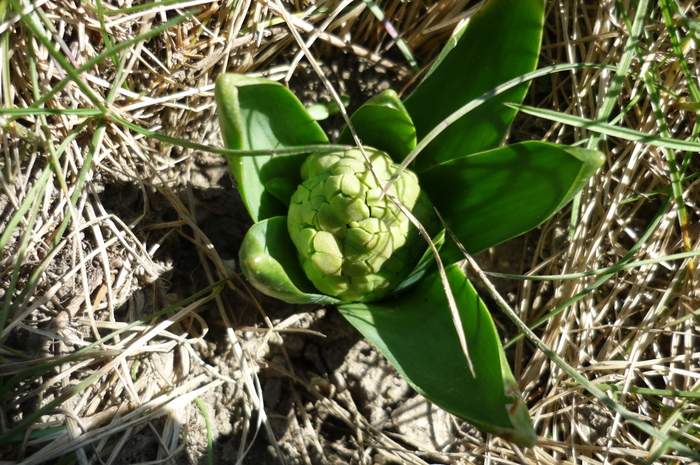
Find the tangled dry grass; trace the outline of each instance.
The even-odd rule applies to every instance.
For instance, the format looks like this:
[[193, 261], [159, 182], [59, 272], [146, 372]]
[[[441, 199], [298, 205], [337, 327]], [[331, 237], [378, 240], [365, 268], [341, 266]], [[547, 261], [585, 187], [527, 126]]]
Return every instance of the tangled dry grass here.
[[[536, 447], [524, 451], [426, 407], [364, 342], [327, 309], [292, 309], [250, 292], [235, 271], [236, 250], [248, 221], [230, 185], [224, 160], [206, 150], [220, 145], [212, 91], [215, 78], [225, 71], [253, 73], [287, 81], [307, 103], [327, 96], [299, 52], [289, 28], [314, 37], [313, 55], [354, 105], [388, 85], [400, 90], [415, 74], [383, 24], [362, 2], [327, 0], [285, 3], [270, 0], [84, 3], [0, 1], [1, 174], [0, 204], [0, 457], [8, 463], [262, 463], [534, 463], [688, 463], [692, 461], [625, 421], [570, 378], [551, 358], [522, 339], [511, 341], [509, 353], [540, 437]], [[527, 236], [481, 256], [484, 268], [518, 274], [554, 276], [548, 280], [499, 280], [499, 287], [526, 324], [539, 323], [536, 332], [552, 351], [648, 424], [692, 449], [700, 449], [699, 416], [698, 213], [697, 154], [609, 136], [602, 141], [608, 162], [583, 192], [571, 236], [567, 230], [572, 210], [567, 209]], [[540, 64], [597, 63], [619, 68], [631, 58], [629, 72], [622, 76], [601, 68], [554, 74], [533, 84], [527, 104], [594, 120], [604, 113], [606, 92], [621, 85], [608, 116], [615, 125], [678, 141], [697, 141], [696, 113], [698, 109], [697, 6], [691, 0], [649, 5], [638, 39], [633, 28], [639, 2], [550, 0]], [[377, 3], [423, 68], [437, 54], [457, 22], [478, 7], [478, 1], [385, 1]], [[594, 136], [586, 129], [521, 114], [511, 136], [577, 144]], [[358, 381], [370, 372], [380, 377], [375, 386]], [[433, 422], [423, 435], [416, 415]], [[513, 327], [503, 325], [505, 340], [515, 339]], [[292, 13], [291, 25], [282, 20], [281, 7]], [[632, 266], [604, 271], [623, 262]]]

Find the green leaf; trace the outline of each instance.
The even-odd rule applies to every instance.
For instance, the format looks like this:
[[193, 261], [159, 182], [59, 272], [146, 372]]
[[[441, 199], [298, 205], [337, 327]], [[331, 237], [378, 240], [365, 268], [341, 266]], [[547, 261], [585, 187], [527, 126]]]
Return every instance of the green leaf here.
[[[544, 0], [491, 0], [484, 8], [473, 16], [464, 28], [457, 32], [426, 77], [404, 102], [417, 130], [418, 139], [422, 138], [451, 114], [466, 104], [501, 84], [535, 69], [540, 47], [544, 14]], [[415, 162], [414, 171], [419, 172], [436, 164], [472, 153], [493, 149], [501, 144], [516, 112], [511, 108], [504, 106], [504, 102], [521, 102], [527, 90], [526, 83], [489, 100], [448, 127], [432, 142]]]
[[265, 294], [287, 302], [296, 304], [307, 303], [334, 304], [340, 301], [331, 297], [317, 293], [313, 285], [309, 282], [299, 264], [295, 246], [292, 242], [287, 230], [287, 217], [279, 216], [258, 222], [251, 227], [244, 238], [239, 254], [240, 266], [248, 281]]
[[[352, 116], [351, 121], [357, 134], [363, 144], [385, 152], [390, 155], [395, 162], [399, 163], [416, 147], [416, 131], [410, 116], [395, 91], [387, 90], [365, 102]], [[351, 134], [347, 126], [338, 138], [338, 143], [355, 145]]]
[[[605, 158], [600, 152], [535, 141], [529, 141], [467, 156], [443, 163], [420, 174], [421, 185], [445, 221], [469, 253], [477, 253], [536, 227], [569, 202], [603, 163]], [[443, 258], [448, 262], [462, 258], [457, 249], [451, 249]]]
[[[308, 114], [297, 98], [285, 87], [270, 80], [234, 74], [224, 74], [216, 80], [216, 98], [222, 135], [227, 148], [247, 150], [274, 149], [304, 145], [328, 143], [328, 139], [321, 128]], [[251, 216], [255, 221], [286, 214], [286, 206], [264, 188], [272, 180], [272, 185], [279, 186], [280, 182], [274, 179], [288, 179], [296, 186], [301, 182], [299, 170], [307, 154], [280, 156], [230, 157], [229, 164], [242, 198]]]
[[396, 298], [368, 304], [345, 304], [338, 307], [340, 311], [365, 337], [371, 341], [419, 393], [442, 408], [472, 423], [478, 427], [526, 447], [535, 445], [535, 433], [525, 405], [506, 361], [505, 355], [489, 312], [460, 268], [454, 265], [445, 269], [457, 303], [476, 377], [472, 376], [458, 338], [441, 281], [436, 272], [429, 276], [418, 285]]
[[[411, 272], [404, 281], [399, 284], [393, 292], [398, 293], [414, 285], [430, 273], [434, 273], [436, 268], [435, 254], [433, 252], [432, 248], [428, 247], [419, 261]], [[446, 234], [445, 230], [441, 230], [432, 240], [433, 244], [438, 252], [444, 246]]]

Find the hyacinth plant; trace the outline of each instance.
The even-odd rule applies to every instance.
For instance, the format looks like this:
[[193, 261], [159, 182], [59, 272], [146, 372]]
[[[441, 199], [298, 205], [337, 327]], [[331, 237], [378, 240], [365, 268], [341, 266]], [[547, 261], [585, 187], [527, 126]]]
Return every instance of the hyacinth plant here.
[[334, 146], [290, 90], [270, 80], [225, 74], [217, 80], [216, 95], [221, 128], [226, 145], [242, 154], [229, 157], [232, 174], [254, 224], [244, 239], [240, 253], [240, 267], [250, 283], [263, 293], [287, 302], [334, 305], [346, 319], [374, 344], [420, 394], [444, 409], [485, 430], [525, 447], [534, 445], [537, 437], [490, 315], [458, 263], [464, 252], [475, 254], [536, 227], [571, 200], [603, 162], [602, 153], [535, 141], [501, 146], [516, 111], [504, 104], [522, 102], [528, 83], [512, 86], [503, 92], [488, 92], [535, 69], [541, 42], [544, 0], [493, 0], [459, 28], [427, 74], [403, 102], [391, 89], [367, 101], [353, 115]]

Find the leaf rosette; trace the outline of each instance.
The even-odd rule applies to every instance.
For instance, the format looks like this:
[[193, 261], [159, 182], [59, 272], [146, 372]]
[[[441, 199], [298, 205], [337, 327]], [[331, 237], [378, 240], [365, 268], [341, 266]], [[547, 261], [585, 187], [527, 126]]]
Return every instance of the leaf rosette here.
[[[222, 134], [229, 149], [257, 151], [256, 156], [230, 155], [230, 169], [253, 222], [240, 247], [240, 266], [248, 281], [263, 293], [290, 303], [334, 304], [343, 316], [377, 347], [418, 392], [447, 411], [525, 447], [536, 442], [535, 431], [504, 352], [491, 316], [457, 262], [464, 257], [455, 243], [447, 243], [434, 214], [433, 206], [468, 253], [477, 253], [538, 226], [575, 197], [605, 160], [599, 152], [534, 141], [501, 146], [515, 113], [506, 103], [521, 103], [528, 86], [523, 82], [485, 99], [491, 90], [533, 70], [537, 64], [544, 13], [544, 0], [492, 0], [459, 29], [416, 89], [402, 102], [391, 89], [369, 100], [350, 117], [365, 154], [355, 146], [348, 127], [341, 134], [335, 147], [288, 88], [268, 80], [230, 74], [219, 76], [215, 88]], [[406, 171], [402, 171], [386, 196], [379, 195], [401, 164], [435, 127], [444, 127]], [[428, 245], [395, 199], [434, 236], [434, 249]], [[483, 100], [477, 108], [446, 125], [452, 114], [472, 101]], [[446, 269], [439, 276], [433, 251], [437, 249]], [[459, 333], [465, 337], [471, 362], [467, 359]], [[294, 153], [280, 156], [281, 148]]]

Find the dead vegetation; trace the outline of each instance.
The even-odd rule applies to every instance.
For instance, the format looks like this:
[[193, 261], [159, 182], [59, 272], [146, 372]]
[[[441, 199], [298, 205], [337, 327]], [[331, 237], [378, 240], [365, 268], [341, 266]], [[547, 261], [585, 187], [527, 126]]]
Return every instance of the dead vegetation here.
[[[609, 410], [522, 338], [508, 348], [540, 438], [537, 448], [525, 450], [486, 435], [424, 403], [332, 309], [293, 308], [251, 292], [237, 274], [235, 253], [249, 222], [229, 181], [224, 159], [192, 144], [220, 147], [212, 90], [215, 77], [226, 71], [253, 73], [287, 81], [306, 103], [329, 98], [294, 42], [290, 27], [316, 40], [311, 50], [340, 92], [350, 94], [352, 107], [387, 85], [399, 90], [415, 75], [384, 25], [361, 2], [337, 1], [282, 3], [274, 1], [118, 3], [49, 1], [0, 3], [0, 147], [0, 457], [9, 463], [190, 463], [329, 464], [412, 463], [692, 463]], [[582, 194], [571, 237], [569, 233], [570, 207], [533, 233], [481, 257], [484, 269], [534, 275], [567, 275], [566, 279], [498, 281], [505, 295], [527, 325], [544, 320], [535, 331], [554, 352], [655, 429], [698, 451], [699, 328], [698, 315], [698, 155], [609, 136], [602, 144], [609, 161]], [[624, 78], [610, 118], [616, 125], [675, 140], [697, 140], [697, 6], [691, 1], [651, 4], [638, 42], [629, 44], [637, 3], [549, 1], [541, 64], [596, 63], [617, 67], [631, 49], [631, 70]], [[457, 22], [478, 6], [478, 2], [443, 0], [438, 2], [389, 0], [377, 3], [423, 68], [439, 51]], [[617, 74], [609, 70], [585, 69], [555, 74], [534, 83], [525, 103], [595, 120]], [[592, 136], [585, 130], [520, 114], [512, 135], [574, 144]], [[593, 276], [580, 274], [621, 263], [633, 263], [630, 267]], [[516, 334], [506, 323], [500, 330], [508, 341]], [[292, 13], [292, 25], [282, 20], [281, 7]]]

